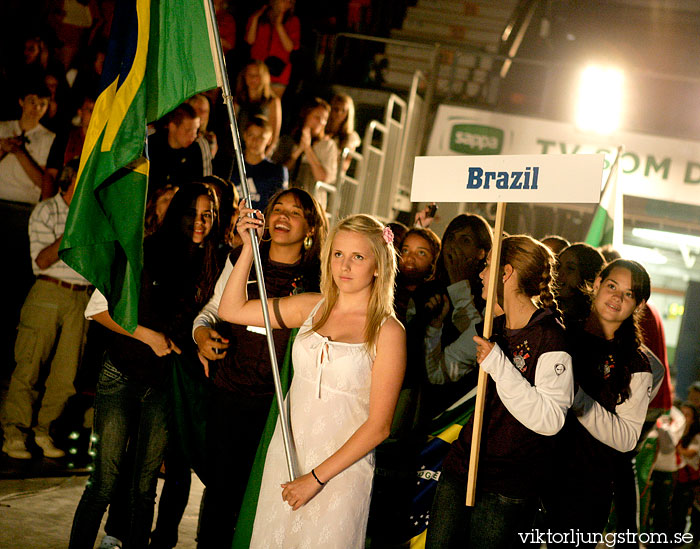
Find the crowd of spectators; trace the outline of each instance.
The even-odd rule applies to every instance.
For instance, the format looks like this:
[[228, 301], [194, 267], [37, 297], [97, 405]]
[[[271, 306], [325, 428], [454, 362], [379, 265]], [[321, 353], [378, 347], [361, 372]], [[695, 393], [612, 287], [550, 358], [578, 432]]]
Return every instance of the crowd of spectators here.
[[[273, 389], [264, 333], [223, 321], [218, 315], [219, 302], [242, 245], [236, 229], [241, 183], [225, 110], [217, 89], [193, 96], [150, 127], [146, 147], [150, 165], [145, 227], [145, 266], [137, 330], [130, 335], [112, 320], [106, 300], [78, 273], [60, 260], [58, 252], [76, 181], [78, 162], [98, 94], [114, 2], [66, 0], [42, 3], [40, 24], [24, 24], [24, 35], [8, 48], [0, 67], [0, 217], [10, 291], [0, 316], [0, 377], [7, 388], [2, 399], [3, 452], [14, 459], [66, 459], [67, 436], [56, 424], [75, 392], [95, 398], [94, 434], [97, 450], [95, 472], [76, 513], [70, 547], [92, 546], [107, 507], [110, 515], [103, 547], [131, 546], [174, 547], [188, 492], [191, 468], [208, 484], [201, 515], [200, 547], [229, 547], [249, 472], [272, 399]], [[253, 205], [267, 220], [261, 244], [268, 295], [277, 298], [319, 289], [321, 249], [327, 232], [326, 199], [315, 183], [331, 185], [347, 166], [341, 151], [359, 147], [353, 98], [304, 82], [303, 60], [298, 54], [319, 19], [332, 29], [341, 10], [347, 27], [362, 30], [372, 2], [329, 3], [323, 13], [295, 10], [294, 0], [272, 0], [260, 6], [233, 7], [219, 0], [214, 2], [234, 90], [234, 106], [244, 146], [245, 171]], [[441, 238], [429, 228], [436, 212], [430, 207], [416, 215], [416, 226], [392, 224], [398, 264], [393, 314], [406, 327], [408, 361], [389, 437], [412, 447], [414, 434], [474, 386], [480, 347], [475, 343], [484, 315], [483, 274], [488, 268], [492, 236], [489, 222], [477, 215], [463, 214], [451, 219]], [[689, 514], [698, 482], [698, 402], [674, 403], [659, 312], [640, 298], [645, 353], [653, 371], [655, 392], [640, 436], [657, 435], [661, 454], [648, 513], [655, 531], [671, 532]], [[597, 298], [592, 290], [609, 259], [590, 246], [553, 235], [541, 240], [553, 251], [529, 238], [521, 240], [542, 258], [541, 280], [525, 293], [509, 285], [510, 299], [543, 300], [540, 308], [556, 310], [568, 327], [587, 322]], [[187, 440], [172, 419], [171, 372], [206, 392], [205, 432]], [[621, 487], [636, 453], [620, 450], [615, 452], [614, 496], [627, 504], [637, 497]], [[165, 459], [166, 477], [155, 533], [150, 537], [157, 474]], [[291, 330], [274, 330], [278, 357], [283, 356]], [[392, 468], [378, 451], [378, 467]], [[631, 397], [624, 387], [617, 387], [623, 400]], [[670, 477], [672, 489], [661, 489]]]

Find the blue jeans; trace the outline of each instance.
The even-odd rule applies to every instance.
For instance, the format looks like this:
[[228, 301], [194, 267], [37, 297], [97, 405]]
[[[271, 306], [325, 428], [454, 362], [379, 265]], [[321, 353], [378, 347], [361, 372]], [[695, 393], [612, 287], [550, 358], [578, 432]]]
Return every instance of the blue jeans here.
[[96, 453], [93, 472], [77, 508], [71, 533], [70, 549], [93, 548], [105, 510], [113, 497], [120, 473], [124, 470], [127, 444], [133, 449], [133, 472], [129, 482], [129, 527], [123, 547], [133, 549], [147, 547], [153, 516], [158, 473], [162, 462], [167, 440], [167, 423], [168, 403], [166, 387], [153, 388], [128, 380], [110, 361], [106, 354], [96, 390], [94, 436]]
[[426, 549], [472, 548], [485, 549], [504, 549], [524, 545], [517, 534], [531, 531], [538, 506], [537, 498], [514, 498], [495, 493], [478, 493], [474, 507], [466, 507], [466, 483], [443, 470], [439, 481], [430, 514], [426, 543]]

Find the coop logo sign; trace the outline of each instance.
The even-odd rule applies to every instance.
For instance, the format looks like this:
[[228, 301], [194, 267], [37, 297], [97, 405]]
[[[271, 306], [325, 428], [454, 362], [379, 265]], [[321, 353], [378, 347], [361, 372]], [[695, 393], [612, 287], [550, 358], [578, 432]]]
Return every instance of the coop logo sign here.
[[487, 155], [465, 156], [437, 156], [417, 157], [415, 161], [411, 198], [412, 202], [503, 202], [558, 203], [597, 203], [600, 199], [604, 154], [580, 154], [576, 155]]
[[475, 155], [487, 155], [500, 154], [503, 147], [504, 133], [501, 129], [484, 125], [470, 124], [454, 124], [452, 127], [449, 147], [451, 151], [462, 154]]
[[[619, 145], [624, 143], [624, 149], [620, 157], [618, 183], [622, 194], [631, 195], [678, 203], [700, 205], [700, 142], [627, 132], [619, 132], [607, 137], [581, 132], [571, 124], [521, 116], [509, 115], [471, 108], [441, 105], [438, 110], [426, 152], [429, 156], [516, 154], [567, 155], [602, 153], [606, 155], [605, 171], [606, 177]], [[543, 174], [540, 170], [538, 186], [543, 187]], [[512, 170], [525, 170], [526, 165]]]

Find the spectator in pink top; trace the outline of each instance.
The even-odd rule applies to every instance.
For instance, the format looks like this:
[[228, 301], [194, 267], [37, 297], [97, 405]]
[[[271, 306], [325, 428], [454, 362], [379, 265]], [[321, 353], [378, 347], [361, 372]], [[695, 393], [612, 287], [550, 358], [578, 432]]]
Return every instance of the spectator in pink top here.
[[251, 47], [251, 59], [265, 61], [271, 75], [272, 89], [280, 98], [290, 80], [291, 70], [290, 56], [291, 52], [299, 48], [300, 38], [300, 23], [298, 18], [293, 15], [294, 0], [270, 0], [264, 7], [256, 11], [248, 20], [245, 40]]

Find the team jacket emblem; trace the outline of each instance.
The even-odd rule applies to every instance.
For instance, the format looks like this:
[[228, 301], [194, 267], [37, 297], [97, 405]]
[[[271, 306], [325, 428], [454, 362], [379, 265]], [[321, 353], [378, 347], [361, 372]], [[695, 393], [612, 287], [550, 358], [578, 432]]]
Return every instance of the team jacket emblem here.
[[608, 355], [604, 363], [601, 365], [600, 370], [602, 374], [604, 379], [608, 379], [611, 375], [612, 371], [615, 367], [615, 361], [613, 355]]
[[526, 359], [530, 358], [529, 348], [527, 339], [520, 344], [516, 348], [513, 354], [513, 361], [515, 365], [521, 373], [525, 373], [527, 366]]

